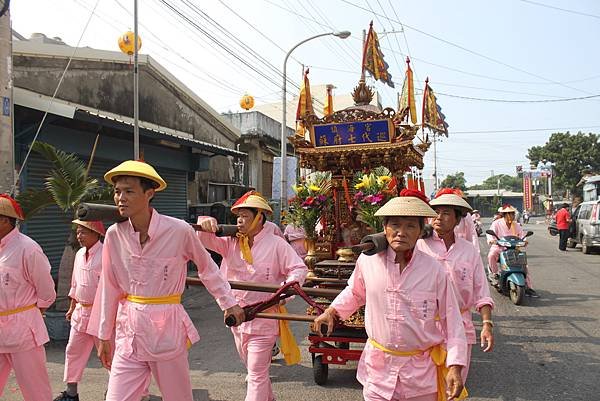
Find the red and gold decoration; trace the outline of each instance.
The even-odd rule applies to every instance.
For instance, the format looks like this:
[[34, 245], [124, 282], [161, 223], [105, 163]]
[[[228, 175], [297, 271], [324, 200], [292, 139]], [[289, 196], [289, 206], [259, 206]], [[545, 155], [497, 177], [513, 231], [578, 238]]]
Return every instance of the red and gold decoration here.
[[381, 50], [376, 32], [373, 28], [373, 22], [371, 21], [363, 51], [363, 58], [362, 65], [363, 71], [368, 71], [375, 80], [378, 80], [394, 88], [394, 84], [392, 80], [392, 77], [388, 70], [389, 66], [384, 60], [384, 56]]
[[327, 213], [329, 213], [332, 205], [331, 192], [331, 174], [326, 172], [315, 172], [310, 174], [305, 178], [301, 179], [299, 183], [292, 188], [296, 195], [289, 201], [290, 205], [289, 211], [286, 217], [287, 221], [297, 227], [302, 227], [305, 232], [306, 238], [315, 241], [318, 235], [316, 227], [319, 222], [324, 226], [324, 219]]
[[442, 112], [440, 107], [437, 102], [437, 99], [429, 84], [429, 78], [426, 78], [425, 83], [425, 88], [423, 94], [422, 119], [422, 126], [427, 127], [437, 134], [448, 136], [448, 125], [445, 120], [445, 116]]
[[416, 124], [417, 122], [416, 103], [415, 105], [414, 84], [413, 73], [410, 64], [410, 60], [408, 56], [406, 59], [407, 69], [405, 79], [403, 85], [402, 91], [399, 97], [398, 104], [398, 113], [402, 119], [409, 117], [412, 124]]
[[298, 100], [298, 104], [296, 114], [297, 126], [296, 131], [296, 135], [303, 137], [306, 129], [305, 125], [304, 120], [308, 117], [315, 114], [314, 111], [308, 76], [309, 72], [309, 68], [307, 68], [304, 73], [303, 80], [301, 86]]

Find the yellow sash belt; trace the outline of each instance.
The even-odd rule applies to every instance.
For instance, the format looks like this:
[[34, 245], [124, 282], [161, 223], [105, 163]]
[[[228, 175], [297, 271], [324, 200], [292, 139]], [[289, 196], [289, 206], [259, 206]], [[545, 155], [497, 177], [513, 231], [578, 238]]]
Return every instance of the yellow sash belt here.
[[[446, 361], [447, 351], [439, 344], [429, 348], [430, 357], [436, 366], [437, 374], [437, 401], [447, 401], [446, 386], [446, 377], [449, 369], [446, 366]], [[375, 347], [391, 355], [408, 357], [423, 354], [425, 351], [418, 350], [414, 351], [403, 351], [391, 350], [382, 345], [371, 338], [369, 338], [369, 342]], [[459, 401], [468, 397], [468, 393], [465, 387], [456, 399]]]
[[35, 304], [25, 306], [6, 311], [0, 311], [0, 316], [7, 316], [15, 314], [36, 308], [38, 306]]
[[[300, 363], [301, 359], [301, 353], [290, 327], [288, 321], [281, 319], [283, 320], [279, 320], [280, 342], [282, 354], [284, 355], [284, 359], [287, 365], [292, 365]], [[287, 314], [287, 310], [285, 306], [281, 305], [279, 307], [279, 313]]]
[[[141, 304], [161, 305], [168, 304], [181, 304], [181, 294], [174, 294], [165, 296], [153, 297], [149, 297], [133, 295], [130, 294], [125, 297], [130, 302]], [[188, 350], [193, 346], [189, 338], [186, 341], [186, 346]]]
[[93, 303], [84, 303], [78, 302], [79, 305], [84, 308], [88, 308], [93, 306]]
[[143, 304], [159, 305], [170, 304], [181, 304], [181, 294], [175, 294], [163, 296], [155, 297], [151, 297], [132, 295], [130, 294], [126, 296], [127, 300], [134, 303]]

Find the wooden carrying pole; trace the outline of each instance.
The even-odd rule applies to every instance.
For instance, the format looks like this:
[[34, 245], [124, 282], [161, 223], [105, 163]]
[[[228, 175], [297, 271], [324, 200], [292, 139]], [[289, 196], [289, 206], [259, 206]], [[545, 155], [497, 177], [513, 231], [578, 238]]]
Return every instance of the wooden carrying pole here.
[[[237, 290], [255, 291], [260, 292], [276, 293], [280, 288], [280, 286], [268, 284], [240, 281], [229, 281], [231, 288]], [[334, 299], [342, 290], [331, 289], [317, 288], [302, 287], [302, 289], [308, 296], [321, 297], [330, 299]], [[202, 282], [199, 278], [189, 277], [186, 280], [186, 284], [191, 285], [203, 286]], [[290, 288], [286, 294], [297, 295], [297, 292], [292, 288]]]

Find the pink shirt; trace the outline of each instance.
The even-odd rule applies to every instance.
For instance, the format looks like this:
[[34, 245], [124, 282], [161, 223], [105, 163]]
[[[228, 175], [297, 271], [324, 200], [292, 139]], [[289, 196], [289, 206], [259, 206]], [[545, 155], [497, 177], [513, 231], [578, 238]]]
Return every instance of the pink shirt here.
[[[56, 295], [54, 288], [54, 283], [50, 273], [51, 268], [48, 260], [41, 248], [34, 240], [19, 232], [18, 228], [15, 228], [0, 240], [0, 311], [4, 312], [34, 304], [39, 308], [47, 308], [55, 301]], [[0, 353], [11, 353], [30, 350], [49, 341], [48, 333], [39, 309], [36, 308], [6, 316], [0, 316]]]
[[[371, 256], [360, 254], [355, 269], [346, 287], [331, 304], [344, 320], [365, 304], [365, 325], [368, 336], [388, 349], [403, 351], [425, 350], [438, 344], [447, 343], [447, 365], [467, 365], [467, 344], [457, 299], [445, 269], [435, 259], [416, 248], [412, 258], [401, 274], [395, 259], [395, 252], [389, 247], [388, 250]], [[398, 381], [402, 382], [405, 393], [401, 397], [410, 398], [437, 392], [436, 369], [427, 352], [421, 355], [406, 357], [390, 355], [367, 342], [358, 365], [357, 378], [365, 387], [386, 399], [391, 399]], [[436, 316], [440, 317], [440, 324], [436, 324]]]
[[284, 232], [284, 236], [289, 242], [292, 247], [296, 252], [302, 259], [307, 256], [307, 251], [305, 246], [305, 242], [306, 236], [304, 231], [302, 227], [296, 227], [292, 225], [286, 225]]
[[184, 221], [159, 214], [153, 209], [148, 232], [149, 238], [142, 250], [139, 239], [139, 233], [135, 231], [130, 221], [114, 224], [107, 230], [102, 255], [102, 273], [89, 324], [88, 333], [108, 341], [115, 332], [116, 321], [116, 348], [128, 357], [135, 353], [135, 359], [142, 361], [155, 361], [172, 359], [186, 350], [186, 341], [197, 342], [199, 338], [198, 332], [181, 304], [154, 305], [133, 303], [124, 299], [128, 294], [147, 297], [159, 297], [183, 293], [187, 271], [187, 263], [190, 259], [197, 265], [199, 278], [223, 310], [237, 304], [229, 286], [219, 273], [218, 268], [206, 250], [197, 239], [191, 226]]
[[263, 229], [275, 235], [285, 239], [284, 235], [281, 230], [279, 226], [278, 226], [274, 223], [270, 221], [265, 221], [264, 226], [263, 224]]
[[[282, 238], [263, 228], [255, 237], [251, 249], [253, 264], [249, 264], [242, 258], [238, 239], [231, 237], [218, 237], [211, 233], [197, 231], [198, 236], [205, 247], [222, 255], [221, 272], [228, 280], [273, 284], [280, 285], [285, 282], [298, 281], [301, 285], [304, 281], [307, 273], [307, 267], [288, 243]], [[271, 335], [278, 335], [278, 320], [262, 319], [255, 319], [244, 323], [233, 329], [243, 333]], [[273, 294], [260, 292], [238, 290], [234, 290], [235, 297], [242, 307], [251, 304], [264, 301], [270, 298]]]
[[70, 290], [68, 296], [77, 302], [71, 318], [71, 326], [81, 332], [85, 332], [87, 328], [92, 308], [90, 307], [84, 307], [80, 304], [85, 304], [89, 305], [93, 304], [97, 288], [99, 283], [102, 267], [102, 252], [103, 246], [102, 242], [98, 241], [88, 250], [88, 257], [86, 260], [86, 248], [82, 247], [76, 252]]
[[[499, 239], [505, 236], [517, 236], [521, 238], [525, 235], [519, 223], [513, 221], [510, 228], [507, 225], [504, 219], [502, 218], [496, 220], [491, 223], [490, 229], [495, 232]], [[487, 237], [488, 244], [496, 238], [488, 234]]]
[[461, 219], [458, 225], [456, 226], [454, 231], [456, 236], [465, 239], [473, 245], [477, 252], [480, 252], [480, 248], [478, 236], [476, 230], [474, 221], [472, 216], [467, 213], [467, 215]]
[[472, 319], [471, 311], [474, 307], [478, 312], [483, 305], [490, 305], [493, 309], [494, 304], [490, 294], [480, 254], [476, 251], [470, 243], [461, 238], [456, 238], [455, 243], [447, 250], [443, 240], [434, 232], [432, 236], [417, 242], [416, 248], [437, 259], [447, 270], [454, 285], [463, 319], [468, 344], [476, 344], [476, 334]]

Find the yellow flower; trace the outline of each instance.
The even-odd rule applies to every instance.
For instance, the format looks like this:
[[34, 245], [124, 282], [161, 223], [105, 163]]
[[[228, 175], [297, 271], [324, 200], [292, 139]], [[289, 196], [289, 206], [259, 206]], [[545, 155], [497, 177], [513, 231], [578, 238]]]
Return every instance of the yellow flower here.
[[292, 188], [296, 194], [298, 194], [305, 188], [301, 185], [295, 185], [293, 186], [292, 187]]
[[321, 188], [313, 184], [312, 184], [308, 187], [310, 191], [314, 192], [318, 192], [322, 189]]
[[390, 182], [391, 181], [391, 177], [389, 176], [381, 176], [377, 178], [377, 182], [379, 186], [382, 186]]
[[372, 176], [370, 175], [363, 175], [362, 180], [363, 186], [367, 188], [371, 187], [372, 183], [373, 183]]
[[353, 187], [356, 189], [360, 189], [364, 187], [365, 185], [365, 183], [363, 182], [361, 182], [357, 184]]

